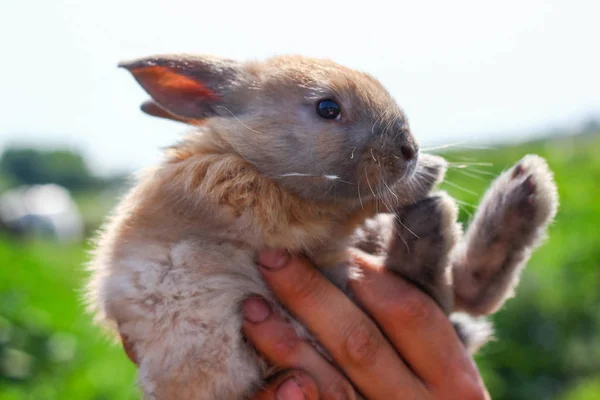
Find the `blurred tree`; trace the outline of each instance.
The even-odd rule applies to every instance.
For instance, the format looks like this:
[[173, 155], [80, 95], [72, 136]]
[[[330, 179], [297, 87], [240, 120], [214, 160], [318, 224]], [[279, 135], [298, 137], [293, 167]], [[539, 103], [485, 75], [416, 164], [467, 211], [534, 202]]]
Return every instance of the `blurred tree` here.
[[94, 186], [98, 180], [91, 174], [82, 155], [70, 150], [41, 150], [30, 148], [10, 147], [5, 149], [0, 157], [0, 173], [8, 180], [15, 184], [28, 184], [55, 183], [63, 186], [71, 190], [78, 190]]

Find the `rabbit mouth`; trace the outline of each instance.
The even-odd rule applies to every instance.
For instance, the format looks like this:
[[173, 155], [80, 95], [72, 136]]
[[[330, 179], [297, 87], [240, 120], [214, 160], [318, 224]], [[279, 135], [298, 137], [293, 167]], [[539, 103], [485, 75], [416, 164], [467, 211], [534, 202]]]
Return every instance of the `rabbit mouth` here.
[[371, 176], [379, 177], [379, 180], [385, 181], [385, 183], [396, 183], [406, 179], [409, 179], [416, 169], [418, 161], [418, 154], [416, 154], [409, 160], [407, 160], [394, 154], [389, 154], [385, 155], [379, 154], [376, 151], [370, 150], [370, 159], [367, 160], [367, 165], [365, 168], [371, 172]]
[[384, 208], [380, 210], [386, 212], [385, 207], [392, 208], [405, 203], [412, 192], [412, 187], [416, 178], [418, 167], [418, 155], [415, 155], [412, 159], [408, 161], [389, 154], [385, 155], [378, 154], [375, 151], [369, 152], [370, 159], [364, 162], [357, 172], [356, 180], [357, 184], [357, 193], [361, 203], [370, 200], [377, 200]]

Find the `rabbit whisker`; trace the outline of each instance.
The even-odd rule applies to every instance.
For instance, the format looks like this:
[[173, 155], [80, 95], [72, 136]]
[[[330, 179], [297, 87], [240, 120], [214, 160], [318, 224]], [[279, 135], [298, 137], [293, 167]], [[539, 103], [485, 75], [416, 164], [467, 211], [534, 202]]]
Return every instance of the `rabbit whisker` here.
[[259, 134], [264, 135], [263, 133], [255, 130], [251, 128], [246, 125], [231, 111], [227, 108], [219, 105], [215, 107], [226, 109], [224, 110], [228, 111], [232, 116], [232, 117], [236, 119], [242, 126], [251, 131]]

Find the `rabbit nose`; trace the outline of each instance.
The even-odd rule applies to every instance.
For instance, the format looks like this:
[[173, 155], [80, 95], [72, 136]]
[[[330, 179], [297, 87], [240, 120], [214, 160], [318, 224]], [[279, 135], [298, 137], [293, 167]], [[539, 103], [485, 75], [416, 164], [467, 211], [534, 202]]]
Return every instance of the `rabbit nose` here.
[[404, 144], [406, 145], [401, 145], [400, 150], [401, 153], [405, 160], [408, 161], [414, 159], [418, 152], [418, 148], [415, 146], [411, 144]]
[[417, 142], [413, 136], [405, 120], [404, 119], [400, 119], [395, 122], [394, 136], [396, 144], [394, 147], [396, 152], [399, 152], [403, 160], [407, 162], [415, 159], [418, 155], [419, 147]]

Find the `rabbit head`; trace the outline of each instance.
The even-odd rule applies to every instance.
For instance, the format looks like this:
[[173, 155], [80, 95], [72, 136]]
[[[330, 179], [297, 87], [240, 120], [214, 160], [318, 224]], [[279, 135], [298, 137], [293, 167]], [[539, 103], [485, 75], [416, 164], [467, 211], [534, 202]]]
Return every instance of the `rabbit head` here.
[[417, 166], [418, 145], [411, 133], [406, 117], [387, 90], [373, 77], [326, 60], [294, 56], [278, 56], [262, 61], [243, 62], [206, 56], [165, 55], [140, 59], [119, 64], [130, 72], [153, 99], [142, 106], [143, 111], [153, 115], [208, 127], [219, 135], [227, 145], [264, 175], [276, 181], [285, 189], [303, 198], [328, 201], [363, 200], [388, 190], [393, 184], [411, 179]]

